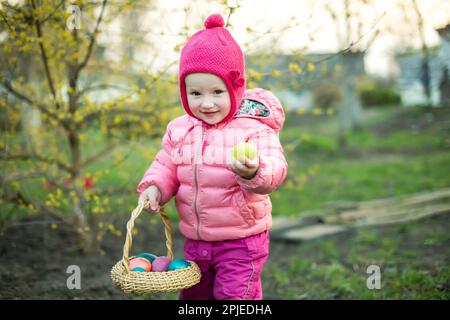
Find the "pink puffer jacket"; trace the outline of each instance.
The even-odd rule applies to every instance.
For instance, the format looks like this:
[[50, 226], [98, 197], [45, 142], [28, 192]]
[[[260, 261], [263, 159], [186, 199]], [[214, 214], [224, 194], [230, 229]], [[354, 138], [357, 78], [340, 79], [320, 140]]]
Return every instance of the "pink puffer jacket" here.
[[[196, 240], [217, 241], [243, 238], [270, 229], [272, 222], [271, 212], [272, 206], [269, 195], [273, 191], [282, 183], [286, 176], [288, 168], [277, 133], [281, 130], [284, 123], [284, 111], [279, 101], [271, 92], [261, 89], [252, 89], [245, 91], [241, 105], [233, 118], [228, 121], [211, 126], [188, 115], [178, 117], [169, 123], [163, 139], [163, 147], [143, 177], [137, 188], [138, 195], [150, 185], [156, 185], [162, 193], [161, 206], [169, 201], [172, 196], [176, 195], [175, 201], [180, 218], [179, 229], [185, 237]], [[244, 179], [234, 174], [227, 166], [227, 162], [232, 155], [232, 149], [238, 142], [252, 142], [257, 146], [260, 163], [256, 176], [250, 180]]]

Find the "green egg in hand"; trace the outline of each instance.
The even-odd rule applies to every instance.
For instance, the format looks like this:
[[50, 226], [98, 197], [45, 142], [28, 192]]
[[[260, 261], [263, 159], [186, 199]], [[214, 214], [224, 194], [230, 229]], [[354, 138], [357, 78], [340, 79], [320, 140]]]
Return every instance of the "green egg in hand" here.
[[236, 160], [240, 160], [241, 158], [245, 156], [247, 158], [251, 160], [254, 159], [257, 154], [257, 150], [256, 146], [252, 143], [247, 143], [241, 142], [236, 145], [233, 149], [233, 156]]

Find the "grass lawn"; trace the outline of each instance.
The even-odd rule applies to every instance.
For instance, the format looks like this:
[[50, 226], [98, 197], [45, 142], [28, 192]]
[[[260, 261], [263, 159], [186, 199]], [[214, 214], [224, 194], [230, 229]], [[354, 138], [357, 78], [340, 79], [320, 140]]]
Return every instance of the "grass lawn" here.
[[[447, 265], [450, 254], [450, 238], [449, 234], [450, 220], [447, 214], [412, 223], [372, 228], [362, 228], [322, 239], [297, 245], [275, 242], [271, 243], [271, 255], [266, 267], [263, 271], [263, 287], [267, 298], [278, 299], [445, 299], [450, 299], [450, 270]], [[368, 266], [376, 266], [380, 268], [380, 289], [369, 289], [367, 285], [368, 278], [373, 274]]]

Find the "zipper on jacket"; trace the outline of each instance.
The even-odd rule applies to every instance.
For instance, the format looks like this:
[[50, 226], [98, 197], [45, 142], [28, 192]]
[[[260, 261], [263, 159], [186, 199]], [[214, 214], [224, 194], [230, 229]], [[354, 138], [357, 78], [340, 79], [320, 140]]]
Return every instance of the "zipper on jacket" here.
[[195, 189], [194, 206], [194, 210], [197, 220], [197, 237], [199, 241], [200, 239], [200, 218], [197, 209], [198, 186], [197, 167], [198, 165], [197, 160], [203, 147], [205, 133], [205, 129], [202, 125], [202, 135], [201, 142], [198, 147], [197, 154], [194, 160], [194, 175]]

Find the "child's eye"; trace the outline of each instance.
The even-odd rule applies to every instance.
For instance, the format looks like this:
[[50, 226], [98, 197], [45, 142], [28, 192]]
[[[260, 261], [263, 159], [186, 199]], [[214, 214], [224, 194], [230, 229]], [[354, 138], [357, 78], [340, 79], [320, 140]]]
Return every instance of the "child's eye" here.
[[194, 96], [198, 96], [201, 94], [199, 92], [195, 91], [194, 91], [190, 93], [190, 94]]
[[219, 89], [217, 90], [216, 91], [215, 89], [214, 94], [218, 95], [223, 93], [224, 91]]

